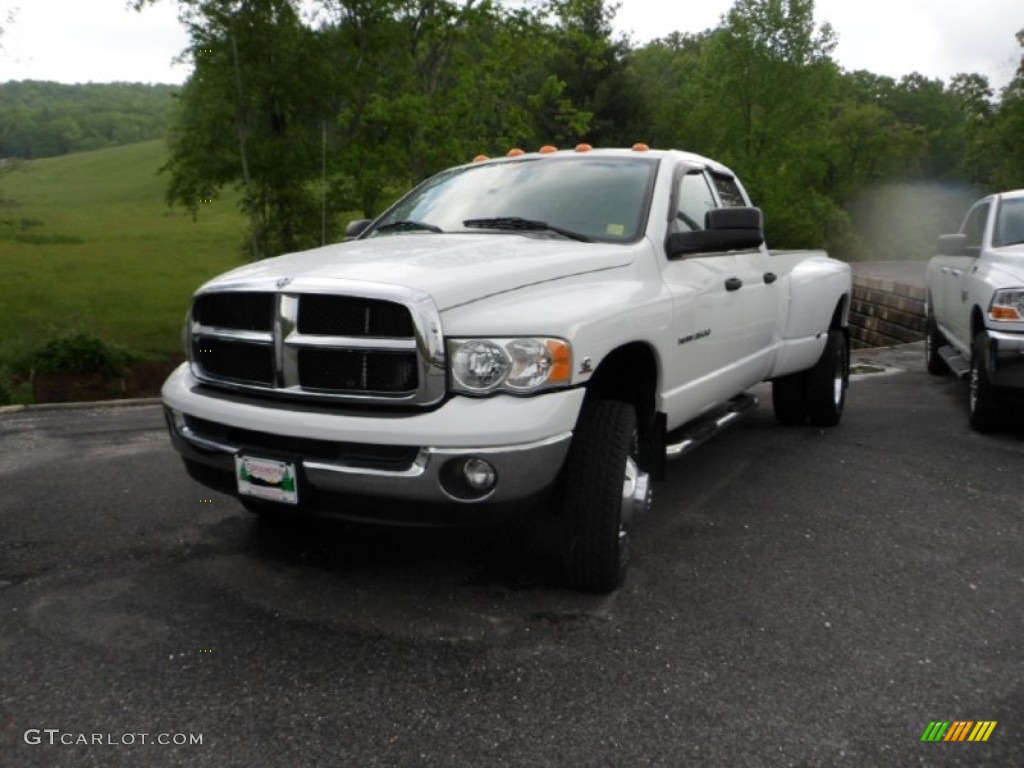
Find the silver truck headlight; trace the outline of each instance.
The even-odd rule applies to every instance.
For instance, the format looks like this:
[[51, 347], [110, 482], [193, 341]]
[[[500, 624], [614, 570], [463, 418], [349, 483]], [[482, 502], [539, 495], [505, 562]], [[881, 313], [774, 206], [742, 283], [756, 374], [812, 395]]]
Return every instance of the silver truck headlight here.
[[991, 320], [1006, 322], [1019, 322], [1024, 320], [1024, 288], [996, 290], [989, 309], [989, 315]]
[[571, 378], [571, 347], [565, 340], [550, 338], [525, 337], [527, 338], [449, 339], [448, 347], [453, 389], [459, 392], [478, 395], [499, 392], [522, 394], [531, 393], [547, 388], [569, 385]]

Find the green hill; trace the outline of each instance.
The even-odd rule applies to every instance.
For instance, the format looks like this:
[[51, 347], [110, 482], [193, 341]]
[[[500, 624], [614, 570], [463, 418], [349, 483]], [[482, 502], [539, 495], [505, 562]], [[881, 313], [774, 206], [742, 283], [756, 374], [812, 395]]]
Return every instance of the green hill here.
[[245, 225], [234, 195], [203, 208], [196, 222], [185, 212], [167, 207], [163, 197], [168, 178], [157, 173], [168, 155], [165, 143], [161, 140], [26, 162], [0, 175], [0, 306], [4, 307], [5, 329], [0, 338], [0, 366], [21, 365], [45, 340], [80, 331], [150, 358], [170, 355], [180, 350], [180, 326], [191, 292], [205, 280], [241, 262], [240, 249]]
[[174, 107], [174, 94], [181, 91], [180, 86], [133, 83], [92, 83], [69, 85], [52, 82], [24, 80], [0, 83], [0, 157], [41, 158], [129, 144], [166, 137], [168, 117]]

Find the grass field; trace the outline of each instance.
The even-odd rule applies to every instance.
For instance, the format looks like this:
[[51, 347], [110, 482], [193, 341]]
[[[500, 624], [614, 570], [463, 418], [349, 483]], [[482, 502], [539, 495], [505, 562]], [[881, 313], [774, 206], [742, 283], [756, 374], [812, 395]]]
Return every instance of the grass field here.
[[25, 163], [0, 177], [0, 303], [5, 321], [0, 336], [0, 368], [21, 366], [47, 340], [82, 332], [147, 359], [164, 358], [179, 350], [181, 323], [191, 292], [212, 276], [240, 263], [245, 223], [234, 194], [201, 209], [197, 221], [180, 209], [169, 209], [163, 198], [169, 177], [157, 173], [168, 157], [166, 143], [161, 140]]
[[157, 174], [168, 153], [162, 140], [109, 149], [27, 162], [0, 177], [0, 303], [5, 321], [0, 336], [0, 366], [23, 357], [48, 339], [82, 331], [146, 358], [164, 357], [180, 349], [180, 328], [191, 292], [203, 281], [240, 263], [244, 224], [234, 194], [202, 208], [196, 222], [183, 209], [169, 209], [163, 198], [169, 177]]

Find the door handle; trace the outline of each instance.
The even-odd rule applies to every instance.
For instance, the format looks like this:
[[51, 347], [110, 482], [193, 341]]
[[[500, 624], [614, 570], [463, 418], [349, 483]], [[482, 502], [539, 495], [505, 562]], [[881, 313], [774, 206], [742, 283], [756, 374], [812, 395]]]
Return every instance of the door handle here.
[[725, 280], [725, 287], [727, 291], [734, 291], [738, 290], [743, 286], [743, 282], [740, 278], [732, 277]]
[[774, 283], [777, 279], [777, 275], [772, 272], [766, 272], [763, 277], [765, 284], [770, 284]]

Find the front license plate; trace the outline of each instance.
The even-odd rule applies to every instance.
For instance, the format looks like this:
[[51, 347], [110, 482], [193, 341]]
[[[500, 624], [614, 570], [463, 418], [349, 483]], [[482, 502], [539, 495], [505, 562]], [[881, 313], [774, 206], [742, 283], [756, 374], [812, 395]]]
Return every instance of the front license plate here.
[[296, 465], [290, 462], [240, 455], [235, 455], [236, 480], [239, 494], [287, 504], [298, 504], [298, 487]]

